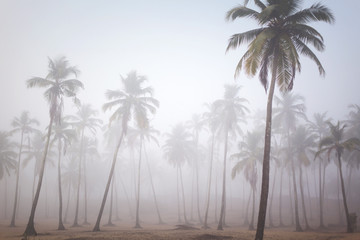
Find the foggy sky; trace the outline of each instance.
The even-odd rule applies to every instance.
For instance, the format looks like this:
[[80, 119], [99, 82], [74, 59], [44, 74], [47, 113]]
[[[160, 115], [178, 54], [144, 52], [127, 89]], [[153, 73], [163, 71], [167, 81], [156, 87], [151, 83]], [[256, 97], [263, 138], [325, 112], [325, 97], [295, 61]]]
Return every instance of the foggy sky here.
[[[107, 123], [108, 115], [101, 112], [101, 107], [105, 102], [104, 92], [108, 89], [121, 89], [120, 75], [124, 76], [132, 70], [136, 70], [138, 74], [147, 76], [155, 91], [154, 97], [160, 101], [160, 107], [154, 119], [155, 128], [165, 131], [178, 122], [190, 119], [193, 113], [202, 111], [203, 103], [213, 101], [222, 97], [224, 83], [234, 83], [233, 75], [236, 65], [245, 50], [246, 46], [225, 54], [228, 39], [232, 34], [242, 32], [256, 27], [255, 21], [243, 19], [232, 22], [225, 22], [225, 12], [244, 1], [240, 0], [214, 1], [216, 0], [178, 1], [159, 0], [153, 1], [88, 1], [84, 0], [70, 1], [41, 0], [31, 1], [23, 1], [1, 0], [0, 5], [0, 105], [0, 130], [9, 130], [11, 120], [25, 110], [31, 111], [31, 117], [39, 119], [44, 128], [48, 123], [48, 107], [43, 95], [44, 89], [26, 89], [25, 81], [34, 76], [46, 77], [48, 57], [66, 56], [71, 65], [76, 65], [81, 71], [79, 78], [85, 85], [85, 90], [80, 92], [79, 97], [83, 103], [90, 103], [97, 109]], [[357, 59], [360, 53], [360, 48], [357, 42], [360, 33], [355, 26], [360, 8], [360, 2], [351, 0], [340, 1], [334, 0], [321, 1], [332, 10], [336, 18], [336, 23], [332, 25], [321, 23], [313, 25], [325, 39], [326, 50], [322, 53], [316, 52], [326, 71], [326, 77], [320, 77], [315, 64], [306, 58], [302, 58], [302, 74], [297, 74], [293, 91], [305, 97], [309, 116], [314, 112], [328, 111], [330, 116], [336, 120], [345, 118], [348, 104], [360, 104], [360, 70]], [[265, 109], [266, 95], [257, 77], [250, 79], [242, 74], [235, 82], [243, 86], [240, 95], [249, 99], [251, 110]], [[65, 113], [73, 113], [75, 109], [69, 103], [65, 107]], [[303, 3], [302, 7], [307, 7], [316, 2], [311, 0]]]

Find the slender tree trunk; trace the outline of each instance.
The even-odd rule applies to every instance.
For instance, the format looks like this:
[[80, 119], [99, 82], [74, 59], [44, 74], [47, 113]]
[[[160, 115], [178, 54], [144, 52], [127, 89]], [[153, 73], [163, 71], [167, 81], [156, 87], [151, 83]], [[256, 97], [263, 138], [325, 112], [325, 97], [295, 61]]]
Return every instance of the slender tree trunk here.
[[115, 196], [115, 210], [116, 216], [115, 221], [119, 221], [121, 220], [119, 216], [118, 198], [118, 189], [117, 185], [116, 174], [114, 176], [113, 182], [114, 180]]
[[179, 171], [177, 167], [176, 171], [177, 169], [177, 197], [178, 213], [178, 223], [181, 223], [181, 219], [180, 208], [180, 197], [179, 190], [180, 192], [179, 187]]
[[246, 208], [245, 217], [244, 221], [243, 226], [248, 226], [248, 228], [250, 224], [248, 215], [250, 204], [252, 193], [252, 192], [250, 189], [249, 196], [247, 202]]
[[103, 198], [99, 212], [96, 223], [93, 229], [93, 232], [100, 231], [100, 223], [102, 215], [106, 201], [107, 196], [112, 178], [115, 167], [116, 162], [119, 149], [123, 139], [124, 133], [123, 129], [118, 143], [116, 147], [115, 151], [109, 176], [106, 187], [105, 189]]
[[300, 224], [299, 216], [298, 203], [297, 190], [296, 181], [295, 170], [293, 160], [291, 160], [292, 176], [293, 184], [294, 196], [295, 214], [295, 222], [296, 232], [301, 232], [303, 231]]
[[61, 179], [61, 152], [62, 146], [61, 141], [59, 138], [58, 145], [58, 155], [59, 153], [58, 160], [58, 182], [59, 200], [59, 214], [58, 218], [59, 218], [58, 226], [58, 230], [65, 230], [65, 228], [62, 221], [62, 196]]
[[207, 198], [205, 211], [204, 222], [203, 228], [205, 229], [209, 228], [208, 223], [207, 225], [208, 214], [210, 202], [211, 185], [212, 173], [213, 156], [214, 148], [215, 134], [212, 134], [212, 140], [211, 147], [210, 160], [208, 180], [208, 185]]
[[138, 179], [137, 184], [138, 182], [137, 189], [137, 195], [136, 212], [136, 221], [134, 229], [135, 228], [142, 228], [140, 224], [139, 213], [140, 193], [140, 189], [141, 171], [141, 163], [142, 157], [141, 159], [142, 151], [142, 147], [143, 137], [141, 137], [140, 140], [139, 158], [138, 171]]
[[195, 162], [195, 166], [196, 174], [195, 172], [196, 182], [196, 192], [197, 208], [198, 218], [201, 225], [203, 223], [200, 212], [200, 208], [199, 191], [199, 176], [198, 155], [198, 134], [196, 134], [196, 153]]
[[279, 227], [283, 227], [286, 225], [283, 223], [282, 214], [282, 192], [283, 186], [282, 188], [283, 182], [283, 174], [284, 166], [282, 166], [281, 169], [280, 179], [280, 183], [279, 200]]
[[223, 230], [223, 226], [225, 215], [226, 196], [226, 164], [227, 156], [228, 138], [228, 129], [226, 129], [225, 132], [225, 139], [224, 150], [223, 169], [223, 183], [221, 207], [219, 223], [218, 224], [217, 230]]
[[67, 202], [66, 206], [64, 219], [64, 223], [67, 223], [67, 217], [69, 205], [70, 199], [71, 182], [71, 180], [70, 178], [68, 189], [68, 195]]
[[192, 175], [192, 180], [191, 195], [191, 200], [190, 215], [190, 221], [194, 221], [193, 212], [194, 195], [194, 186], [195, 180], [194, 182], [195, 175], [195, 171], [193, 168]]
[[83, 165], [83, 171], [84, 177], [83, 175], [84, 181], [84, 220], [83, 225], [90, 225], [89, 221], [88, 223], [87, 208], [87, 204], [88, 206], [87, 199], [87, 179], [86, 175], [87, 177], [86, 170], [86, 159], [84, 159], [83, 163], [84, 167]]
[[273, 198], [274, 194], [275, 184], [277, 173], [277, 167], [275, 167], [275, 171], [273, 180], [271, 196], [270, 197], [269, 214], [269, 225], [271, 228], [275, 227], [274, 223], [273, 222], [272, 214]]
[[351, 191], [352, 193], [351, 188], [351, 183], [352, 173], [353, 167], [350, 167], [349, 169], [348, 180], [347, 187], [348, 185], [346, 195], [347, 195], [347, 199], [351, 199]]
[[346, 196], [345, 191], [344, 180], [342, 172], [341, 154], [338, 151], [337, 153], [338, 159], [339, 169], [341, 184], [342, 193], [343, 199], [344, 208], [346, 217], [347, 225], [347, 232], [350, 233], [354, 232], [354, 230], [351, 223], [350, 218], [349, 211], [348, 209]]
[[20, 170], [21, 164], [20, 166], [21, 158], [23, 143], [23, 139], [24, 131], [22, 130], [21, 134], [21, 138], [19, 151], [18, 158], [17, 169], [16, 182], [15, 195], [13, 211], [12, 217], [10, 225], [10, 227], [15, 227], [15, 220], [17, 205], [18, 201], [18, 197], [19, 181]]
[[276, 64], [275, 64], [277, 57], [276, 52], [273, 60], [274, 64], [272, 72], [272, 77], [268, 96], [267, 105], [267, 111], [265, 132], [264, 155], [263, 162], [262, 177], [261, 194], [260, 198], [258, 218], [257, 229], [256, 233], [255, 240], [262, 240], [264, 232], [266, 216], [267, 203], [268, 199], [269, 185], [270, 161], [271, 139], [272, 112], [272, 104], [275, 86], [276, 76]]
[[309, 202], [309, 203], [310, 220], [311, 220], [313, 219], [312, 210], [311, 197], [309, 184], [308, 173], [306, 170], [307, 189]]
[[151, 186], [154, 199], [156, 209], [158, 217], [158, 223], [160, 224], [164, 224], [161, 217], [158, 205], [157, 197], [156, 196], [155, 189], [153, 181], [152, 173], [150, 167], [150, 165], [148, 159], [147, 153], [144, 144], [144, 152], [146, 159], [146, 163], [149, 174]]
[[184, 218], [185, 224], [189, 224], [189, 223], [186, 216], [186, 212], [185, 197], [184, 190], [183, 181], [182, 174], [182, 170], [180, 166], [178, 166], [180, 175], [180, 179], [182, 191], [183, 207]]
[[215, 187], [215, 213], [214, 215], [215, 219], [214, 219], [216, 224], [217, 222], [218, 224], [218, 171], [216, 171]]
[[255, 230], [254, 227], [254, 223], [255, 207], [255, 190], [252, 186], [252, 213], [250, 222], [248, 230]]
[[288, 173], [289, 175], [288, 174], [289, 180], [289, 191], [290, 203], [290, 207], [291, 221], [291, 225], [289, 226], [294, 226], [294, 218], [295, 220], [294, 213], [293, 200], [292, 193], [293, 189], [291, 185], [291, 177], [290, 173]]
[[323, 213], [323, 202], [322, 179], [322, 168], [321, 159], [319, 159], [319, 201], [320, 219], [320, 224], [319, 229], [324, 229], [326, 228], [324, 224]]
[[124, 191], [128, 206], [129, 212], [131, 219], [135, 219], [134, 218], [132, 210], [131, 203], [129, 198], [129, 194], [127, 192], [124, 182], [122, 180], [121, 175], [119, 175], [121, 185], [122, 185]]
[[112, 219], [113, 205], [113, 199], [114, 183], [114, 176], [116, 175], [113, 175], [113, 178], [111, 182], [111, 186], [110, 201], [109, 212], [108, 223], [104, 226], [116, 226], [112, 223]]
[[78, 224], [78, 220], [79, 204], [80, 193], [81, 177], [81, 170], [82, 160], [84, 153], [84, 130], [83, 128], [81, 135], [80, 151], [79, 164], [78, 181], [76, 204], [75, 215], [74, 222], [72, 226], [72, 227], [76, 227], [81, 226]]
[[300, 184], [300, 192], [301, 196], [302, 204], [303, 213], [305, 222], [305, 230], [311, 230], [311, 227], [309, 225], [306, 212], [305, 200], [304, 199], [303, 186], [302, 181], [303, 183], [302, 170], [301, 164], [299, 167], [300, 173], [299, 175], [300, 179], [299, 178]]
[[50, 118], [50, 123], [48, 129], [47, 138], [43, 157], [40, 170], [38, 184], [36, 192], [32, 206], [29, 219], [25, 230], [23, 235], [26, 237], [29, 236], [35, 236], [38, 234], [37, 233], [34, 226], [34, 222], [35, 212], [39, 198], [42, 183], [44, 172], [45, 164], [49, 146], [50, 139], [52, 126], [53, 122], [53, 117]]

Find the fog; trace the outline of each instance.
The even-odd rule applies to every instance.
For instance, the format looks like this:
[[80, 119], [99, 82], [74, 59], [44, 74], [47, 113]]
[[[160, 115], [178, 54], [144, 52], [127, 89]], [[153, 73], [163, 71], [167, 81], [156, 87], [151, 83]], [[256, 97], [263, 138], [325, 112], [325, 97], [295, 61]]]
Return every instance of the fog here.
[[[38, 181], [40, 160], [43, 155], [50, 123], [49, 104], [44, 96], [45, 88], [27, 88], [28, 80], [37, 77], [46, 78], [49, 72], [49, 62], [64, 59], [79, 70], [76, 75], [70, 74], [67, 79], [77, 79], [83, 83], [76, 95], [81, 104], [74, 104], [72, 97], [64, 98], [61, 126], [53, 126], [35, 220], [40, 223], [46, 221], [53, 222], [56, 229], [59, 212], [58, 163], [60, 158], [62, 197], [62, 220], [66, 228], [87, 224], [94, 225], [98, 217], [107, 183], [110, 183], [100, 225], [106, 224], [120, 226], [128, 223], [146, 228], [148, 224], [166, 223], [175, 225], [181, 223], [201, 227], [206, 219], [211, 228], [216, 228], [221, 212], [224, 154], [226, 161], [225, 225], [249, 228], [256, 227], [260, 198], [267, 95], [257, 76], [251, 78], [243, 72], [235, 79], [234, 74], [237, 63], [246, 50], [247, 44], [225, 53], [230, 35], [256, 28], [255, 21], [243, 19], [232, 22], [225, 21], [225, 12], [243, 1], [188, 1], [142, 1], [15, 1], [5, 0], [0, 2], [0, 111], [1, 151], [11, 151], [9, 158], [13, 160], [10, 165], [0, 164], [0, 225], [8, 226], [13, 218], [14, 201], [17, 205], [15, 223], [24, 229], [29, 218]], [[302, 70], [296, 75], [293, 92], [283, 96], [276, 88], [273, 106], [273, 121], [269, 196], [266, 226], [272, 227], [284, 224], [295, 230], [297, 219], [304, 230], [325, 226], [331, 228], [345, 227], [346, 223], [337, 157], [335, 153], [319, 152], [319, 141], [332, 133], [326, 120], [344, 127], [344, 139], [359, 137], [360, 75], [357, 58], [360, 48], [355, 42], [360, 37], [354, 26], [360, 3], [352, 1], [323, 0], [336, 17], [336, 24], [317, 23], [312, 25], [323, 35], [326, 48], [324, 52], [315, 52], [327, 72], [324, 77], [320, 76], [316, 64], [301, 56]], [[153, 89], [140, 95], [155, 99], [143, 106], [146, 116], [132, 112], [125, 127], [123, 107], [118, 118], [110, 119], [117, 107], [103, 105], [114, 100], [108, 90], [126, 90], [126, 79], [147, 79], [139, 84]], [[360, 194], [359, 151], [344, 151], [342, 157], [342, 169], [349, 212], [360, 216]], [[231, 88], [242, 101], [242, 109], [235, 120], [233, 130], [224, 128], [210, 117], [213, 103], [224, 99]], [[28, 112], [27, 118], [38, 120], [30, 124], [34, 131], [13, 131], [18, 127], [12, 123]], [[287, 116], [286, 107], [288, 103], [295, 109], [291, 121]], [[16, 201], [17, 163], [21, 160]], [[116, 162], [111, 183], [107, 181], [115, 158]], [[316, 121], [315, 114], [322, 114], [323, 125]], [[81, 125], [84, 118], [91, 121], [92, 127]], [[318, 1], [303, 1], [304, 8]], [[82, 118], [82, 112], [87, 106], [89, 116]]]

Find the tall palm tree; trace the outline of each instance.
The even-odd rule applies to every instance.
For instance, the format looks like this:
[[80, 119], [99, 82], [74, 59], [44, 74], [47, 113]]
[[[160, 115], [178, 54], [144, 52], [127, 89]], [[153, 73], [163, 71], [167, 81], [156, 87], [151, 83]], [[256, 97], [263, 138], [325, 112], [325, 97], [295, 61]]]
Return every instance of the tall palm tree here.
[[15, 117], [11, 124], [14, 129], [11, 132], [12, 134], [18, 132], [20, 133], [20, 144], [18, 156], [17, 168], [16, 181], [15, 194], [13, 212], [10, 227], [15, 227], [15, 221], [16, 211], [18, 204], [18, 194], [20, 170], [21, 162], [21, 158], [23, 150], [23, 144], [24, 136], [25, 134], [29, 134], [37, 130], [32, 126], [35, 125], [39, 126], [39, 122], [35, 119], [29, 117], [29, 112], [25, 111], [24, 111], [19, 118]]
[[[178, 181], [180, 176], [181, 192], [182, 192], [183, 208], [184, 220], [187, 225], [189, 223], [187, 219], [185, 202], [185, 198], [183, 182], [182, 171], [182, 167], [186, 162], [190, 162], [193, 158], [194, 153], [194, 149], [192, 144], [190, 132], [189, 134], [183, 124], [180, 123], [173, 127], [171, 134], [166, 134], [167, 139], [165, 141], [163, 148], [165, 158], [167, 158], [170, 164], [176, 167], [178, 176], [177, 179], [177, 185], [179, 185]], [[180, 212], [179, 205], [180, 201], [178, 193], [178, 213]]]
[[247, 103], [247, 100], [238, 96], [241, 87], [234, 85], [225, 85], [225, 89], [224, 98], [215, 101], [214, 106], [216, 113], [219, 118], [219, 130], [224, 136], [224, 146], [223, 169], [223, 184], [220, 217], [217, 230], [223, 230], [223, 224], [225, 220], [226, 191], [226, 166], [228, 146], [228, 138], [230, 133], [235, 135], [241, 133], [240, 122], [245, 122], [244, 117], [247, 112], [249, 112], [248, 108], [244, 105]]
[[106, 96], [109, 101], [102, 106], [104, 111], [110, 110], [114, 107], [116, 107], [110, 118], [110, 123], [115, 120], [121, 121], [121, 131], [119, 139], [116, 146], [112, 163], [108, 179], [100, 209], [95, 226], [94, 225], [93, 231], [100, 231], [100, 222], [105, 204], [114, 170], [119, 149], [121, 145], [124, 135], [126, 135], [129, 121], [134, 117], [137, 126], [143, 126], [147, 119], [148, 112], [154, 114], [159, 104], [159, 103], [156, 99], [152, 97], [153, 93], [152, 87], [143, 87], [144, 82], [147, 80], [145, 76], [139, 76], [134, 70], [128, 74], [126, 78], [121, 77], [124, 89], [122, 90], [109, 90], [106, 92]]
[[69, 123], [65, 122], [61, 119], [61, 124], [53, 126], [53, 139], [52, 139], [50, 144], [52, 145], [56, 143], [57, 143], [58, 153], [58, 161], [57, 165], [58, 173], [58, 181], [59, 203], [59, 213], [58, 220], [59, 218], [58, 226], [58, 230], [65, 230], [65, 228], [63, 224], [62, 216], [63, 210], [62, 212], [63, 206], [62, 191], [61, 170], [61, 156], [65, 154], [67, 149], [74, 139], [75, 141], [76, 139], [76, 133], [73, 129], [69, 128]]
[[[195, 146], [195, 150], [194, 161], [193, 161], [195, 169], [196, 189], [196, 198], [197, 210], [198, 218], [201, 225], [202, 223], [202, 218], [200, 212], [199, 190], [199, 145], [199, 135], [201, 131], [204, 126], [204, 122], [200, 115], [199, 114], [195, 114], [191, 117], [193, 118], [187, 122], [187, 126], [190, 130], [191, 129]], [[190, 203], [193, 204], [193, 202]], [[193, 191], [192, 194], [193, 196]]]
[[[101, 120], [95, 117], [97, 115], [97, 111], [94, 110], [90, 104], [84, 104], [77, 111], [76, 115], [72, 116], [67, 116], [68, 121], [76, 128], [78, 133], [80, 137], [80, 141], [79, 168], [78, 167], [79, 172], [78, 177], [79, 175], [78, 184], [77, 195], [74, 222], [72, 226], [74, 227], [79, 226], [78, 221], [79, 204], [81, 179], [80, 177], [81, 175], [82, 165], [83, 159], [86, 154], [85, 148], [84, 146], [85, 132], [88, 131], [94, 135], [97, 129], [101, 126], [102, 122]], [[84, 175], [85, 181], [84, 180], [85, 190], [85, 215], [84, 224], [88, 225], [87, 216], [87, 211], [86, 180], [86, 176], [84, 171]], [[85, 163], [87, 161], [84, 161], [84, 165]]]
[[[154, 134], [159, 134], [159, 131], [155, 130], [154, 128], [150, 127], [149, 123], [144, 123], [143, 126], [139, 126], [137, 129], [133, 129], [133, 130], [129, 132], [129, 137], [130, 139], [134, 139], [139, 138], [140, 142], [139, 147], [139, 152], [138, 173], [137, 185], [136, 210], [136, 217], [135, 228], [141, 228], [139, 215], [140, 209], [140, 187], [141, 171], [142, 155], [142, 151], [145, 151], [145, 144], [144, 140], [151, 141], [149, 140], [153, 141], [159, 145], [159, 144]], [[148, 166], [148, 168], [150, 175], [150, 179], [156, 206], [157, 212], [159, 219], [159, 223], [163, 223], [162, 222], [157, 204], [154, 188], [152, 180], [150, 168]], [[131, 140], [129, 141], [133, 141], [135, 140]]]
[[341, 185], [342, 194], [344, 207], [346, 216], [347, 226], [347, 232], [350, 233], [355, 231], [351, 222], [346, 198], [344, 180], [342, 170], [342, 156], [345, 150], [350, 151], [356, 150], [360, 152], [360, 139], [355, 137], [347, 139], [344, 139], [345, 132], [344, 130], [347, 125], [341, 125], [339, 121], [335, 126], [330, 122], [328, 122], [330, 128], [331, 136], [325, 137], [320, 140], [319, 147], [320, 150], [316, 153], [315, 158], [326, 151], [329, 160], [330, 160], [330, 156], [333, 151], [335, 151], [337, 159], [337, 165], [339, 170]]
[[44, 95], [49, 104], [49, 108], [50, 122], [48, 128], [47, 137], [40, 171], [38, 184], [35, 196], [33, 202], [29, 219], [23, 236], [32, 236], [37, 235], [34, 225], [35, 210], [36, 210], [42, 184], [46, 159], [49, 147], [50, 138], [52, 130], [53, 123], [59, 123], [61, 118], [64, 105], [64, 97], [73, 97], [74, 103], [78, 104], [79, 100], [76, 98], [76, 94], [80, 88], [83, 88], [83, 83], [76, 79], [66, 79], [72, 75], [77, 76], [79, 71], [75, 66], [70, 66], [68, 61], [65, 57], [61, 57], [54, 60], [48, 58], [48, 75], [44, 78], [38, 77], [34, 77], [28, 80], [27, 81], [27, 88], [40, 87], [47, 88]]
[[257, 163], [262, 161], [263, 150], [261, 146], [262, 138], [261, 132], [254, 131], [252, 132], [248, 132], [245, 137], [244, 141], [239, 143], [239, 152], [231, 155], [231, 158], [240, 160], [234, 166], [232, 170], [232, 178], [235, 178], [240, 171], [244, 171], [245, 178], [249, 183], [251, 187], [252, 191], [252, 199], [253, 199], [251, 220], [249, 226], [249, 230], [254, 230], [255, 199], [256, 186], [257, 182], [258, 174], [257, 167]]
[[288, 91], [292, 89], [296, 71], [300, 71], [301, 67], [299, 56], [301, 54], [308, 57], [315, 62], [321, 75], [325, 72], [319, 60], [314, 53], [307, 45], [313, 45], [318, 51], [324, 51], [324, 46], [323, 39], [320, 33], [307, 24], [311, 22], [323, 21], [329, 23], [334, 22], [334, 17], [330, 10], [325, 6], [319, 3], [315, 4], [308, 8], [300, 10], [301, 0], [292, 0], [288, 1], [280, 0], [267, 0], [265, 4], [262, 0], [254, 0], [255, 4], [261, 11], [257, 11], [244, 6], [235, 7], [228, 11], [226, 15], [226, 20], [234, 20], [238, 18], [253, 18], [261, 27], [239, 34], [235, 34], [230, 38], [227, 50], [234, 49], [246, 42], [250, 42], [248, 49], [240, 60], [236, 68], [235, 77], [244, 66], [247, 74], [253, 76], [259, 72], [260, 81], [267, 92], [269, 83], [268, 78], [269, 70], [271, 73], [271, 78], [267, 104], [267, 112], [265, 134], [263, 170], [261, 193], [257, 231], [255, 239], [263, 239], [269, 186], [270, 157], [271, 139], [272, 101], [276, 82], [282, 91]]
[[[314, 113], [313, 117], [314, 121], [308, 121], [308, 126], [310, 131], [314, 134], [315, 138], [314, 141], [320, 142], [320, 141], [324, 136], [328, 134], [329, 130], [329, 126], [328, 126], [327, 122], [331, 121], [331, 118], [327, 117], [327, 112], [322, 112], [324, 113]], [[325, 184], [325, 172], [328, 161], [324, 160], [320, 155], [318, 160], [319, 162], [319, 216], [320, 224], [319, 229], [325, 229], [323, 209], [324, 202]]]

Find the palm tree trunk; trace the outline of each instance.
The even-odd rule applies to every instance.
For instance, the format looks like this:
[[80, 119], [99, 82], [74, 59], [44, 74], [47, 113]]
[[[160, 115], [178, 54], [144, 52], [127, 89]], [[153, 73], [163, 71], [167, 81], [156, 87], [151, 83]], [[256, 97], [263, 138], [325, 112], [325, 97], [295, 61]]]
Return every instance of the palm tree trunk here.
[[262, 177], [261, 194], [260, 198], [258, 218], [257, 229], [256, 233], [255, 240], [262, 240], [264, 232], [266, 216], [267, 203], [268, 199], [269, 185], [270, 161], [271, 139], [272, 112], [272, 104], [275, 86], [276, 76], [276, 66], [275, 61], [276, 63], [277, 55], [275, 51], [274, 60], [273, 60], [274, 64], [272, 72], [272, 77], [268, 96], [267, 105], [267, 111], [265, 132], [264, 155], [263, 162]]
[[118, 189], [116, 177], [116, 173], [113, 180], [114, 181], [115, 195], [115, 210], [116, 216], [115, 221], [119, 221], [121, 220], [119, 216], [118, 198]]
[[97, 219], [96, 223], [93, 229], [94, 232], [99, 231], [100, 231], [100, 223], [106, 200], [113, 174], [114, 171], [117, 158], [118, 152], [122, 142], [124, 134], [124, 133], [123, 129], [118, 143], [116, 147], [115, 151], [109, 176], [106, 187], [105, 189], [103, 198], [99, 213]]
[[338, 152], [337, 152], [339, 167], [339, 171], [340, 175], [341, 185], [343, 200], [344, 208], [346, 217], [347, 225], [347, 232], [350, 233], [354, 232], [354, 230], [351, 223], [350, 218], [349, 211], [348, 209], [346, 196], [345, 191], [344, 180], [342, 172], [341, 154]]
[[305, 230], [311, 230], [311, 227], [309, 225], [306, 212], [305, 200], [304, 199], [303, 186], [302, 181], [303, 183], [302, 172], [302, 168], [300, 164], [299, 168], [300, 172], [299, 177], [301, 178], [299, 179], [300, 185], [300, 192], [301, 196], [302, 204], [303, 213], [305, 222]]
[[292, 193], [293, 189], [291, 185], [291, 177], [290, 173], [288, 173], [289, 181], [289, 187], [288, 191], [289, 189], [290, 210], [291, 218], [291, 222], [290, 226], [294, 226], [294, 214], [293, 199]]
[[312, 206], [311, 201], [311, 197], [309, 184], [308, 173], [306, 170], [307, 189], [309, 202], [309, 203], [310, 220], [312, 220], [313, 218], [311, 207]]
[[123, 188], [127, 202], [130, 216], [131, 220], [132, 219], [134, 218], [132, 210], [130, 201], [129, 196], [124, 183], [120, 175], [119, 176], [120, 182]]
[[217, 230], [223, 230], [223, 224], [225, 216], [224, 217], [225, 213], [226, 197], [226, 160], [227, 156], [228, 138], [228, 129], [226, 129], [225, 132], [225, 136], [224, 151], [223, 170], [223, 182], [222, 197], [221, 206], [220, 217], [218, 225]]
[[321, 159], [319, 159], [319, 203], [320, 209], [319, 207], [320, 213], [320, 224], [319, 229], [323, 229], [326, 228], [324, 224], [323, 213], [323, 202], [322, 179], [322, 168]]
[[84, 220], [83, 225], [89, 225], [90, 223], [88, 222], [87, 209], [87, 204], [88, 206], [87, 199], [87, 186], [86, 169], [86, 160], [84, 160], [83, 163], [83, 167], [84, 183]]
[[72, 227], [76, 227], [81, 226], [78, 224], [78, 220], [79, 204], [80, 193], [81, 177], [81, 168], [84, 148], [83, 143], [84, 145], [84, 130], [83, 128], [81, 135], [80, 151], [79, 162], [79, 163], [78, 182], [76, 206], [75, 213], [74, 223], [73, 223]]
[[197, 208], [198, 218], [201, 225], [203, 223], [200, 212], [199, 192], [199, 174], [198, 157], [198, 136], [196, 136], [196, 154], [195, 161], [196, 179], [196, 188], [197, 200]]
[[252, 192], [250, 189], [249, 196], [247, 202], [246, 208], [245, 217], [244, 221], [243, 226], [248, 226], [248, 228], [250, 224], [248, 215], [251, 198]]
[[141, 171], [141, 163], [142, 157], [141, 159], [142, 151], [142, 147], [143, 137], [141, 137], [140, 140], [139, 158], [138, 171], [138, 177], [137, 196], [136, 213], [136, 221], [134, 229], [135, 228], [141, 228], [139, 216], [139, 212], [140, 194], [140, 189]]
[[301, 227], [299, 218], [298, 201], [297, 193], [296, 180], [294, 164], [293, 160], [291, 160], [292, 175], [293, 183], [294, 196], [295, 214], [295, 222], [296, 232], [301, 232], [303, 231]]
[[110, 202], [109, 211], [108, 223], [104, 226], [114, 226], [114, 223], [113, 225], [112, 220], [113, 204], [113, 199], [114, 183], [114, 176], [116, 175], [113, 175], [113, 178], [111, 184]]
[[252, 186], [252, 213], [250, 222], [248, 230], [252, 230], [250, 231], [254, 230], [254, 223], [255, 207], [255, 190]]
[[181, 219], [180, 208], [180, 202], [179, 187], [179, 171], [177, 167], [177, 201], [178, 205], [177, 203], [178, 207], [178, 223], [181, 223]]
[[37, 233], [34, 226], [34, 222], [35, 212], [39, 198], [42, 183], [44, 172], [45, 164], [48, 151], [51, 133], [52, 126], [53, 122], [53, 117], [51, 117], [49, 126], [48, 130], [46, 143], [43, 158], [41, 164], [41, 168], [40, 170], [38, 184], [36, 192], [32, 206], [29, 219], [27, 225], [27, 226], [23, 234], [25, 237], [30, 236], [35, 236], [38, 234]]
[[160, 224], [164, 224], [164, 222], [162, 220], [159, 209], [156, 195], [155, 191], [155, 187], [154, 186], [152, 174], [148, 160], [147, 153], [145, 148], [145, 144], [144, 146], [144, 152], [146, 159], [146, 163], [149, 174], [151, 186], [152, 187], [152, 191], [154, 199], [156, 209], [158, 217], [158, 223]]
[[58, 182], [59, 200], [59, 214], [58, 218], [59, 218], [58, 226], [58, 230], [65, 230], [65, 228], [62, 221], [62, 197], [61, 180], [61, 151], [62, 147], [61, 145], [61, 141], [59, 138], [58, 143], [58, 155], [59, 153], [58, 160]]
[[280, 183], [279, 200], [279, 225], [280, 227], [284, 227], [286, 225], [283, 223], [282, 216], [282, 191], [283, 187], [282, 189], [283, 181], [283, 174], [284, 166], [282, 166], [281, 169], [280, 179]]
[[209, 179], [208, 183], [208, 187], [207, 198], [205, 212], [204, 223], [203, 228], [206, 229], [210, 227], [207, 224], [208, 214], [210, 202], [211, 184], [212, 172], [213, 156], [214, 148], [215, 134], [212, 134], [212, 141], [211, 148], [210, 159], [209, 172], [208, 179]]
[[187, 219], [186, 212], [185, 197], [184, 190], [183, 181], [182, 174], [182, 170], [180, 166], [178, 166], [180, 175], [180, 179], [182, 191], [183, 207], [183, 211], [185, 224], [189, 224], [189, 223]]
[[69, 205], [70, 199], [71, 182], [71, 181], [70, 179], [68, 189], [68, 195], [67, 202], [66, 206], [64, 219], [64, 223], [67, 223], [67, 217]]
[[272, 212], [273, 200], [275, 185], [276, 178], [277, 172], [277, 167], [275, 167], [274, 180], [273, 178], [272, 190], [270, 198], [269, 213], [269, 225], [271, 228], [275, 227], [274, 222], [273, 224]]
[[18, 195], [19, 181], [20, 169], [21, 165], [20, 164], [21, 160], [21, 156], [23, 144], [23, 139], [24, 131], [22, 131], [21, 134], [21, 139], [20, 144], [18, 161], [17, 165], [17, 169], [16, 182], [15, 195], [13, 211], [12, 217], [10, 225], [10, 227], [15, 227], [15, 220], [17, 205], [18, 199]]

